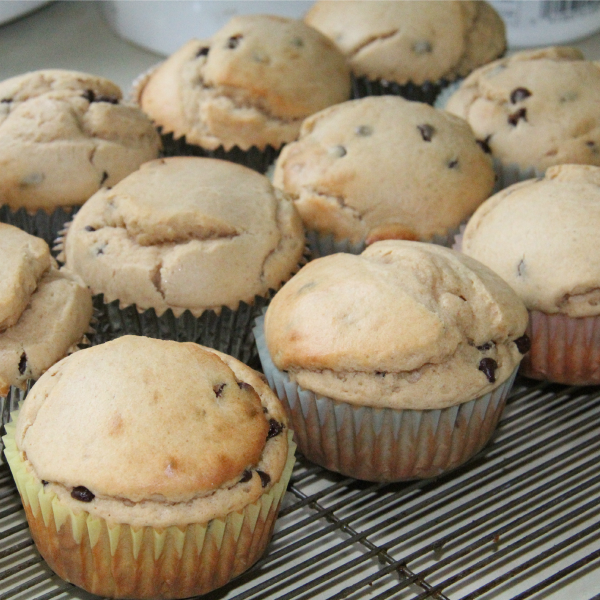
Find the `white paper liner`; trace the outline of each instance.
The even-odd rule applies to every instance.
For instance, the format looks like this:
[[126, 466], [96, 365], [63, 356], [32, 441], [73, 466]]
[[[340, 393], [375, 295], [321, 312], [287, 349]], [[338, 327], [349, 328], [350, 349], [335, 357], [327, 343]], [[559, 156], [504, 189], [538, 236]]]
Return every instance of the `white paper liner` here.
[[471, 458], [488, 443], [497, 425], [515, 377], [517, 369], [493, 391], [473, 400], [454, 406], [437, 410], [421, 410], [382, 408], [354, 405], [318, 395], [300, 387], [274, 366], [267, 348], [264, 333], [264, 317], [259, 317], [254, 331], [261, 363], [270, 385], [286, 407], [299, 449], [308, 459], [326, 468], [354, 478], [370, 481], [398, 481], [433, 477], [457, 467]]
[[534, 310], [529, 312], [530, 318], [526, 333], [531, 339], [531, 350], [523, 359], [520, 373], [531, 378], [571, 385], [600, 385], [600, 317], [584, 317], [576, 318], [561, 314], [547, 314]]
[[294, 465], [295, 445], [292, 441], [292, 432], [288, 431], [289, 447], [287, 461], [279, 481], [254, 502], [239, 510], [205, 523], [196, 523], [159, 529], [148, 526], [136, 528], [124, 523], [112, 523], [82, 510], [76, 513], [63, 503], [28, 471], [16, 447], [14, 436], [15, 425], [11, 423], [7, 428], [5, 452], [22, 500], [32, 536], [40, 553], [55, 572], [64, 579], [96, 594], [119, 598], [157, 599], [184, 598], [206, 593], [223, 585], [249, 568], [263, 554], [272, 534], [274, 523]]
[[[321, 235], [318, 231], [306, 231], [307, 242], [310, 252], [311, 258], [313, 259], [337, 253], [348, 253], [357, 255], [362, 253], [366, 247], [366, 243], [363, 241], [354, 243], [347, 239], [335, 241], [333, 234]], [[421, 241], [447, 247], [451, 247], [456, 236], [460, 230], [460, 228], [465, 226], [466, 220], [457, 227], [450, 229], [445, 235], [435, 235], [430, 239]]]

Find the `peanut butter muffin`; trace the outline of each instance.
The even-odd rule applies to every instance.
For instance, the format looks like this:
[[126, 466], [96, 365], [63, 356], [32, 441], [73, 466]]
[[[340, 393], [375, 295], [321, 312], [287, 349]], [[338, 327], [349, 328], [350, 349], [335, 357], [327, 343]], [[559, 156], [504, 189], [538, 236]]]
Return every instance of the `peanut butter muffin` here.
[[566, 47], [552, 47], [522, 52], [480, 68], [470, 75], [447, 100], [446, 109], [468, 121], [477, 137], [495, 160], [502, 188], [519, 181], [542, 175], [548, 167], [567, 163], [600, 165], [600, 114], [596, 103], [600, 93], [600, 69], [598, 63], [585, 60], [578, 49]]
[[7, 458], [19, 487], [33, 539], [49, 566], [61, 577], [97, 595], [122, 598], [186, 598], [218, 588], [253, 564], [264, 553], [294, 462], [294, 448], [283, 408], [259, 374], [233, 358], [195, 344], [128, 336], [87, 349], [68, 357], [50, 369], [31, 390], [5, 438]]
[[80, 210], [70, 226], [65, 240], [64, 257], [68, 268], [81, 276], [95, 294], [101, 294], [109, 309], [115, 331], [201, 342], [240, 357], [252, 352], [253, 343], [251, 330], [254, 317], [270, 296], [298, 268], [305, 246], [301, 221], [291, 201], [271, 185], [267, 178], [245, 167], [221, 160], [195, 157], [172, 157], [149, 162], [113, 187], [100, 190]]
[[330, 469], [362, 479], [388, 481], [429, 477], [453, 468], [470, 458], [487, 443], [498, 421], [521, 357], [528, 314], [522, 302], [501, 278], [475, 260], [443, 247], [415, 242], [391, 240], [374, 243], [359, 256], [340, 253], [310, 262], [277, 293], [266, 313], [263, 332], [258, 327], [256, 335], [264, 371], [289, 411], [300, 448], [310, 459]]
[[229, 159], [265, 172], [283, 144], [296, 139], [303, 119], [326, 107], [348, 99], [350, 95], [350, 74], [345, 59], [333, 43], [320, 33], [297, 20], [265, 15], [241, 15], [233, 18], [209, 40], [191, 40], [146, 77], [136, 83], [134, 93], [140, 105], [162, 132], [166, 155], [189, 154]]
[[102, 186], [112, 186], [145, 162], [159, 156], [160, 140], [149, 119], [136, 107], [122, 104], [120, 88], [110, 81], [93, 75], [63, 70], [45, 70], [28, 73], [0, 82], [0, 217], [3, 221], [19, 226], [51, 243], [73, 208], [81, 205]]
[[292, 197], [308, 231], [309, 242], [315, 257], [338, 251], [361, 252], [365, 245], [381, 239], [405, 239], [429, 241], [450, 245], [459, 226], [493, 190], [494, 172], [490, 158], [477, 143], [469, 125], [463, 120], [419, 102], [411, 102], [398, 97], [386, 96], [349, 101], [328, 108], [304, 120], [298, 141], [286, 145], [276, 163], [273, 183]]
[[23, 387], [28, 379], [36, 379], [51, 366], [66, 355], [84, 336], [88, 330], [92, 312], [91, 294], [78, 278], [63, 270], [59, 270], [45, 242], [15, 227], [0, 223], [0, 279], [2, 283], [0, 294], [0, 396], [7, 396], [10, 386]]
[[544, 178], [515, 184], [493, 196], [478, 209], [466, 227], [462, 241], [462, 251], [485, 264], [499, 274], [517, 293], [530, 311], [529, 335], [532, 343], [531, 351], [523, 363], [523, 371], [527, 376], [570, 384], [600, 384], [600, 257], [595, 249], [600, 239], [600, 168], [586, 165], [562, 165], [549, 168]]
[[397, 94], [416, 100], [432, 103], [440, 89], [449, 82], [466, 75], [476, 68], [501, 56], [506, 50], [506, 35], [503, 21], [491, 5], [482, 1], [356, 1], [335, 2], [320, 0], [314, 4], [305, 17], [305, 22], [333, 40], [347, 58], [355, 77], [353, 92], [356, 98], [368, 95]]

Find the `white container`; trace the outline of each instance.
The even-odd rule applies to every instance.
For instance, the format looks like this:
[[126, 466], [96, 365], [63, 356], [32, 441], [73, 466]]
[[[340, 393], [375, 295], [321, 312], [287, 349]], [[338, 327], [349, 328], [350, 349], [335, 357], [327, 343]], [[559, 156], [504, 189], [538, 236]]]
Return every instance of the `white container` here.
[[200, 39], [209, 38], [228, 22], [234, 16], [240, 14], [274, 14], [294, 18], [301, 18], [314, 2], [295, 0], [291, 1], [215, 0], [192, 1], [186, 0], [139, 0], [135, 1], [123, 0], [111, 0], [99, 3], [110, 26], [120, 36], [140, 46], [163, 55], [168, 55], [173, 53], [189, 40], [195, 38]]
[[489, 0], [505, 22], [507, 29], [508, 44], [510, 48], [540, 46], [568, 43], [590, 35], [600, 29], [600, 1], [594, 0], [583, 1], [579, 0], [562, 1], [556, 0]]

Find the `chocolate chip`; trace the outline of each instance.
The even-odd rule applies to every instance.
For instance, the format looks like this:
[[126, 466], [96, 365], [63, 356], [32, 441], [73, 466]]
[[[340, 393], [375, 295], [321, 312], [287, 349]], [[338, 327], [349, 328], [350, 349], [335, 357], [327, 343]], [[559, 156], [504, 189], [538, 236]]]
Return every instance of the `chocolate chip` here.
[[258, 470], [256, 471], [259, 476], [261, 480], [262, 487], [264, 488], [270, 483], [271, 479], [271, 477], [266, 473], [262, 471]]
[[267, 435], [267, 439], [273, 438], [280, 434], [284, 430], [284, 425], [274, 419], [269, 419], [269, 430]]
[[432, 50], [432, 46], [430, 42], [426, 40], [419, 40], [413, 44], [412, 49], [416, 54], [421, 54], [430, 53]]
[[479, 350], [483, 352], [491, 349], [496, 344], [492, 341], [488, 342], [476, 347]]
[[342, 146], [341, 145], [337, 145], [330, 148], [329, 149], [329, 154], [340, 158], [346, 155], [347, 153], [346, 149]]
[[595, 142], [591, 140], [586, 142], [586, 145], [591, 148], [595, 147]]
[[89, 103], [94, 102], [95, 98], [95, 94], [93, 90], [89, 89], [82, 94], [83, 99], [84, 97]]
[[92, 232], [97, 230], [93, 227], [89, 225], [88, 225], [84, 228], [85, 231]]
[[12, 101], [12, 99], [10, 98], [4, 98], [0, 100], [1, 103], [11, 103]]
[[100, 182], [100, 186], [101, 185], [107, 180], [109, 176], [107, 172], [105, 171], [103, 171], [102, 177]]
[[428, 124], [425, 124], [421, 125], [416, 126], [419, 130], [421, 134], [423, 140], [427, 142], [430, 142], [432, 138], [435, 131], [434, 127]]
[[240, 483], [245, 483], [249, 481], [252, 477], [252, 473], [249, 469], [244, 470], [244, 471], [240, 480]]
[[27, 366], [27, 356], [25, 352], [23, 352], [20, 357], [18, 368], [19, 374], [24, 374]]
[[510, 100], [512, 104], [515, 104], [522, 101], [533, 94], [526, 88], [521, 87], [513, 90], [510, 95]]
[[494, 383], [496, 379], [495, 376], [495, 371], [498, 367], [497, 363], [494, 359], [490, 358], [484, 358], [480, 361], [478, 369], [484, 373], [490, 383]]
[[454, 159], [448, 162], [448, 168], [453, 169], [457, 168], [459, 164], [459, 163], [458, 159]]
[[521, 119], [527, 121], [526, 110], [525, 108], [521, 108], [516, 112], [508, 116], [508, 123], [514, 126], [516, 126]]
[[41, 480], [42, 485], [45, 486], [48, 484], [48, 481], [44, 480]]
[[225, 383], [221, 383], [214, 386], [213, 389], [217, 398], [221, 397], [222, 393], [223, 390], [226, 385]]
[[226, 48], [231, 49], [235, 49], [239, 44], [239, 43], [243, 36], [241, 35], [237, 35], [229, 38], [226, 45]]
[[492, 152], [491, 148], [489, 144], [492, 135], [488, 135], [484, 140], [476, 140], [477, 143], [485, 153], [491, 154]]
[[531, 346], [531, 341], [528, 335], [524, 333], [524, 335], [514, 340], [518, 350], [522, 354], [526, 354], [530, 350]]
[[384, 378], [386, 376], [387, 372], [383, 371], [376, 371], [375, 374]]
[[82, 502], [90, 502], [96, 497], [90, 490], [83, 486], [78, 486], [73, 489], [71, 493], [71, 497]]
[[252, 390], [253, 392], [254, 388], [251, 385], [247, 383], [242, 381], [239, 381], [237, 382], [240, 389], [241, 390], [248, 391]]
[[355, 131], [356, 135], [366, 137], [366, 136], [370, 136], [373, 132], [372, 127], [371, 127], [367, 125], [360, 125], [355, 128]]
[[208, 47], [201, 47], [196, 54], [197, 59], [198, 57], [207, 56], [209, 53], [210, 48]]

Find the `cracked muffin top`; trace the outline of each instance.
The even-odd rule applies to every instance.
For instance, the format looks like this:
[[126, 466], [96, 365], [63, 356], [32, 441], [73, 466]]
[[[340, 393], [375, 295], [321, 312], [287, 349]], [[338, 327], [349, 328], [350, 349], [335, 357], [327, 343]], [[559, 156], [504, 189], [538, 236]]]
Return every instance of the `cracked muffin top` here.
[[305, 17], [305, 22], [333, 40], [347, 58], [354, 74], [374, 80], [382, 79], [401, 84], [412, 82], [419, 85], [444, 79], [450, 81], [466, 75], [475, 68], [501, 56], [506, 48], [505, 28], [502, 19], [487, 2], [466, 0], [456, 1], [353, 1], [335, 2], [320, 0], [314, 4]]
[[28, 73], [0, 82], [0, 204], [8, 204], [13, 210], [23, 206], [30, 211], [41, 209], [51, 210], [58, 206], [81, 205], [103, 185], [111, 186], [139, 167], [142, 163], [157, 157], [160, 149], [160, 139], [151, 122], [139, 108], [122, 104], [120, 88], [107, 79], [82, 73], [59, 70], [45, 70]]
[[236, 145], [244, 151], [255, 145], [261, 150], [269, 145], [276, 148], [296, 138], [302, 121], [307, 116], [350, 97], [350, 77], [345, 58], [330, 40], [301, 21], [273, 16], [246, 15], [235, 17], [209, 40], [191, 40], [158, 67], [137, 90], [137, 102], [164, 133], [172, 133], [177, 138], [185, 136], [187, 142], [211, 150], [223, 146], [227, 151]]
[[81, 509], [114, 522], [161, 527], [207, 521], [249, 505], [279, 481], [288, 453], [287, 419], [279, 401], [259, 374], [234, 358], [194, 343], [182, 343], [125, 335], [119, 339], [83, 350], [57, 363], [34, 385], [18, 415], [15, 440], [32, 473], [77, 514]]
[[288, 372], [289, 377], [302, 387], [337, 400], [378, 407], [421, 409], [438, 409], [468, 401], [488, 392], [507, 379], [521, 360], [528, 315], [523, 303], [501, 278], [476, 260], [444, 247], [417, 242], [390, 240], [375, 243], [359, 255], [341, 253], [314, 260], [301, 269], [276, 295], [265, 314], [265, 332], [268, 349], [277, 368]]
[[443, 235], [466, 219], [491, 192], [494, 184], [492, 161], [477, 143], [469, 125], [463, 120], [419, 102], [411, 102], [395, 96], [382, 96], [350, 101], [328, 108], [304, 120], [298, 141], [285, 146], [276, 163], [273, 183], [292, 197], [307, 228], [323, 234], [333, 234], [335, 239], [370, 243], [379, 239], [431, 240], [435, 235]]
[[304, 235], [300, 219], [291, 201], [282, 193], [274, 189], [267, 178], [245, 167], [221, 160], [195, 157], [176, 157], [150, 161], [112, 188], [99, 190], [78, 212], [66, 235], [64, 255], [67, 267], [80, 275], [95, 294], [103, 293], [105, 303], [118, 299], [122, 306], [136, 304], [139, 309], [154, 308], [159, 316], [170, 307], [177, 317], [187, 309], [197, 316], [209, 308], [219, 313], [223, 305], [235, 310], [241, 301], [252, 304], [256, 295], [267, 296], [269, 289], [277, 289], [297, 267], [304, 250]]
[[562, 165], [549, 168], [543, 178], [522, 182], [509, 187], [494, 195], [477, 210], [467, 225], [462, 242], [462, 251], [490, 267], [510, 284], [530, 310], [538, 310], [548, 314], [561, 313], [575, 318], [600, 315], [600, 254], [594, 250], [600, 240], [600, 167], [584, 165]]
[[0, 395], [6, 395], [11, 385], [23, 386], [27, 379], [36, 379], [47, 369], [63, 357], [81, 340], [88, 329], [92, 313], [91, 293], [78, 278], [63, 270], [59, 271], [45, 241], [10, 225], [0, 223], [0, 280], [2, 284], [0, 291]]
[[600, 93], [600, 67], [598, 63], [584, 60], [580, 50], [567, 47], [550, 47], [537, 50], [524, 51], [481, 68], [471, 74], [448, 100], [446, 110], [468, 120], [478, 139], [484, 143], [494, 157], [504, 164], [515, 164], [522, 169], [533, 167], [541, 172], [550, 166], [571, 163], [600, 165], [600, 118], [598, 108]]

